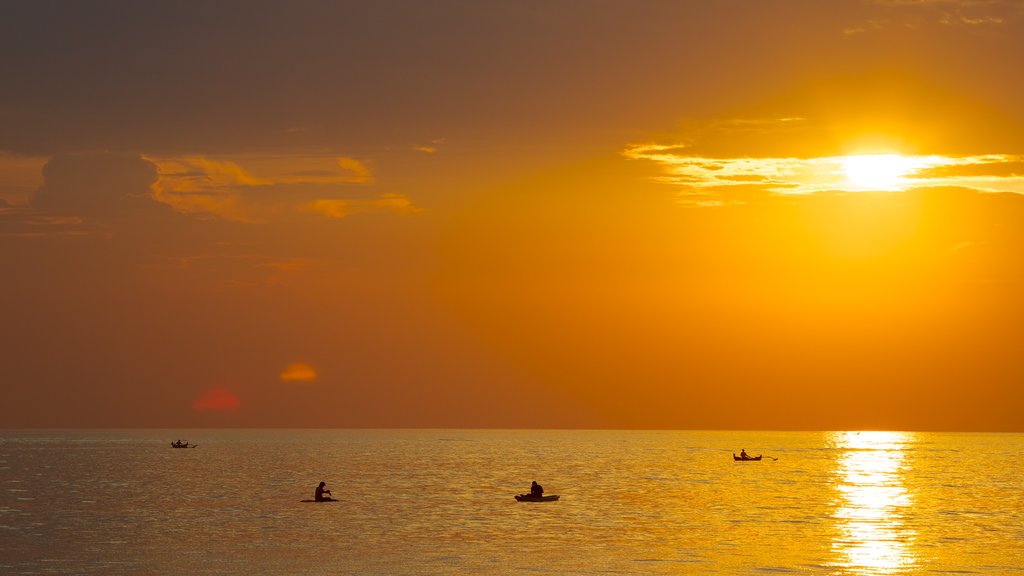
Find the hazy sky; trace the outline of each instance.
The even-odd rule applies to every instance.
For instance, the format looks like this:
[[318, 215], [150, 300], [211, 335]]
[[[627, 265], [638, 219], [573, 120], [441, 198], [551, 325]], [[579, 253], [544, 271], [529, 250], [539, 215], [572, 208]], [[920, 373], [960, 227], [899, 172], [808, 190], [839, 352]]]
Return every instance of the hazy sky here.
[[606, 1], [62, 2], [0, 1], [0, 426], [545, 427], [1024, 430], [1024, 74], [1024, 2], [1011, 0]]

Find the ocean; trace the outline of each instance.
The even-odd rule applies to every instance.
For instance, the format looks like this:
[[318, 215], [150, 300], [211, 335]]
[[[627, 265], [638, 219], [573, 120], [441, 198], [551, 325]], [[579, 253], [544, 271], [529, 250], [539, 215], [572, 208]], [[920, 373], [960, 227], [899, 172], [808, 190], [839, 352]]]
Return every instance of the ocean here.
[[[884, 575], [909, 574], [1024, 574], [1024, 435], [967, 433], [473, 430], [0, 430], [0, 574], [432, 575], [767, 574]], [[513, 499], [535, 480], [560, 501], [522, 504]], [[322, 480], [339, 503], [305, 503]], [[735, 462], [731, 456], [742, 449], [765, 456], [761, 462]], [[197, 448], [173, 449], [169, 442], [180, 439], [198, 444]]]

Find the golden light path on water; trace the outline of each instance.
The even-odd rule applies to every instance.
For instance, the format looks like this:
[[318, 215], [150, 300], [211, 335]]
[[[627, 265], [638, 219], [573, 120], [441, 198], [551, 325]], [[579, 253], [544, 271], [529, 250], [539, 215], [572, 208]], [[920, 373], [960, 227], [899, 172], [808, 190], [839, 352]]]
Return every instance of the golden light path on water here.
[[839, 559], [836, 566], [844, 574], [902, 574], [912, 570], [916, 561], [913, 546], [916, 534], [904, 525], [904, 517], [914, 502], [905, 484], [904, 473], [905, 448], [912, 439], [912, 434], [900, 432], [836, 432], [833, 439], [837, 457], [834, 481], [838, 491], [834, 516], [839, 530], [831, 545]]

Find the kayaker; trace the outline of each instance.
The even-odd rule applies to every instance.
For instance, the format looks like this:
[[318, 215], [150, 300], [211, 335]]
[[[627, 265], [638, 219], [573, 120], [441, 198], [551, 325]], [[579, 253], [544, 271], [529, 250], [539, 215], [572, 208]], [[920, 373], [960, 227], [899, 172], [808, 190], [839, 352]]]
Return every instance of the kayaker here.
[[542, 486], [535, 481], [533, 481], [531, 486], [530, 493], [532, 496], [541, 497], [544, 491]]
[[314, 500], [318, 502], [334, 500], [330, 497], [324, 497], [324, 494], [332, 495], [330, 490], [325, 489], [326, 483], [322, 481], [315, 490], [315, 495]]
[[745, 460], [750, 458], [748, 454], [745, 451], [745, 449], [741, 449], [740, 457]]

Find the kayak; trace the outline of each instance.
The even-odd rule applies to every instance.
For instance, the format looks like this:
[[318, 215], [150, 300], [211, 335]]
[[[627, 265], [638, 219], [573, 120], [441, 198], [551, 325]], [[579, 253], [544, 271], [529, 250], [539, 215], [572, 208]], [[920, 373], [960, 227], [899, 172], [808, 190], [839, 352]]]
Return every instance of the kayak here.
[[172, 448], [194, 448], [198, 446], [195, 444], [179, 444], [171, 443]]
[[537, 496], [529, 494], [523, 494], [519, 495], [515, 495], [515, 499], [520, 502], [546, 502], [555, 501], [559, 500], [559, 495]]
[[319, 500], [308, 499], [300, 500], [300, 502], [312, 503], [331, 502], [335, 502], [340, 501], [331, 498], [327, 499], [317, 501]]
[[762, 457], [763, 456], [759, 455], [755, 457], [749, 457], [745, 458], [739, 457], [734, 454], [733, 457], [734, 457], [734, 461], [761, 461]]

